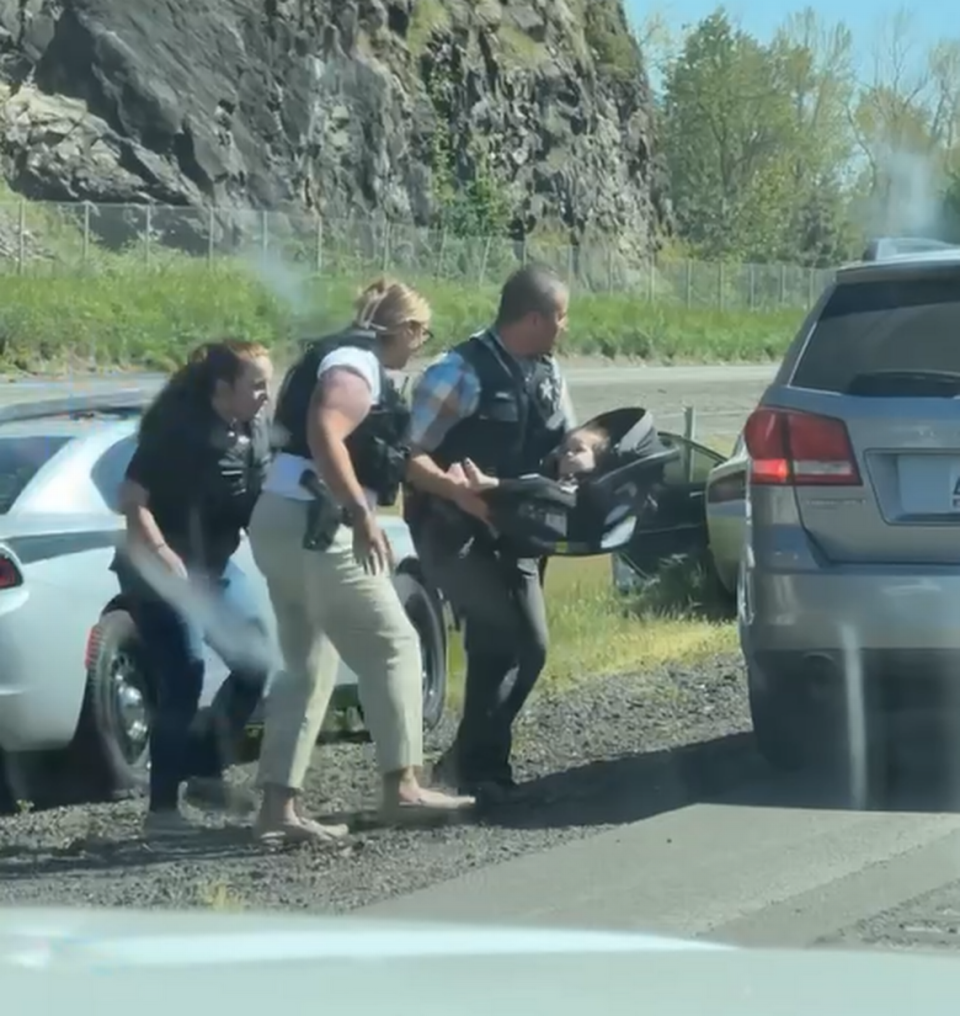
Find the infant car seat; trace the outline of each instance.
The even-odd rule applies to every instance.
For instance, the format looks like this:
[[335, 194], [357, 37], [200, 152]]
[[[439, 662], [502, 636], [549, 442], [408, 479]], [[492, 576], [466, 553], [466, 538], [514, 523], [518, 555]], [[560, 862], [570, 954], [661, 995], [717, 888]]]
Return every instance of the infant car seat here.
[[583, 427], [607, 433], [608, 449], [599, 456], [596, 469], [577, 478], [577, 483], [566, 483], [551, 477], [555, 470], [555, 452], [544, 464], [544, 473], [505, 480], [484, 495], [490, 506], [492, 526], [499, 532], [501, 541], [519, 556], [588, 556], [610, 553], [629, 543], [639, 518], [655, 507], [655, 491], [662, 478], [665, 465], [680, 456], [680, 450], [661, 443], [651, 414], [642, 408], [624, 408], [600, 414]]

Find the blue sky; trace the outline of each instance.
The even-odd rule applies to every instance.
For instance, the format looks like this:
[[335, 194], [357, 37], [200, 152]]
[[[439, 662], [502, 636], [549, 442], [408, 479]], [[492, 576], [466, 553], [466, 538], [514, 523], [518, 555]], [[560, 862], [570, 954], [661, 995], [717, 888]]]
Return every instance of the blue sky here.
[[[908, 9], [912, 18], [912, 33], [916, 38], [918, 53], [944, 36], [947, 25], [946, 11], [950, 5], [940, 0], [916, 0], [912, 3], [897, 3], [886, 0], [795, 0], [728, 0], [724, 5], [733, 17], [738, 18], [743, 27], [762, 40], [768, 40], [786, 16], [807, 6], [812, 7], [828, 23], [841, 19], [853, 30], [856, 55], [865, 61], [885, 15], [892, 15], [900, 7]], [[717, 0], [664, 0], [652, 3], [645, 0], [625, 0], [628, 13], [638, 21], [649, 11], [658, 10], [673, 27], [696, 22], [710, 13], [718, 6]], [[960, 23], [952, 35], [960, 35]]]

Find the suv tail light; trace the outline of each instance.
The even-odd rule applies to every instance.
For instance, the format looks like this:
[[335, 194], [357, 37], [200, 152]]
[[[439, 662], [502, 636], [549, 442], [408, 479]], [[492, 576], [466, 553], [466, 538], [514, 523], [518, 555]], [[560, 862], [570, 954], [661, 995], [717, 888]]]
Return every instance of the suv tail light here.
[[10, 558], [0, 553], [0, 590], [15, 588], [23, 584], [23, 576], [16, 563]]
[[860, 486], [862, 482], [845, 423], [835, 418], [794, 411], [760, 407], [749, 417], [744, 430], [745, 443], [751, 459], [751, 479], [754, 484], [792, 486], [821, 486], [825, 485]]

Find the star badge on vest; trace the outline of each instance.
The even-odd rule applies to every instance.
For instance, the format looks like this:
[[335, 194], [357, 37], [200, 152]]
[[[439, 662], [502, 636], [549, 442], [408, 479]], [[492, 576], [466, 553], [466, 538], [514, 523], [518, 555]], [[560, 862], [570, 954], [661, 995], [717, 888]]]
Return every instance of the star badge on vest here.
[[536, 398], [548, 419], [553, 417], [559, 411], [561, 399], [561, 387], [559, 377], [555, 371], [549, 370], [538, 382], [535, 393]]

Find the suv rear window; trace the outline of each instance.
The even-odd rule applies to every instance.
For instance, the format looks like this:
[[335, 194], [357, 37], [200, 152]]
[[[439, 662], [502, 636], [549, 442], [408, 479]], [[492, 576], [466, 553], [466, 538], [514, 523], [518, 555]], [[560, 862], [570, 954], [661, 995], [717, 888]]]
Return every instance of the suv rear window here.
[[960, 373], [960, 276], [953, 270], [948, 273], [895, 280], [889, 279], [838, 285], [826, 302], [799, 361], [791, 382], [792, 386], [838, 393], [845, 393], [858, 375], [880, 371], [912, 371]]
[[0, 437], [0, 514], [8, 512], [27, 485], [41, 468], [70, 440], [69, 436], [53, 436], [31, 435], [33, 436]]

